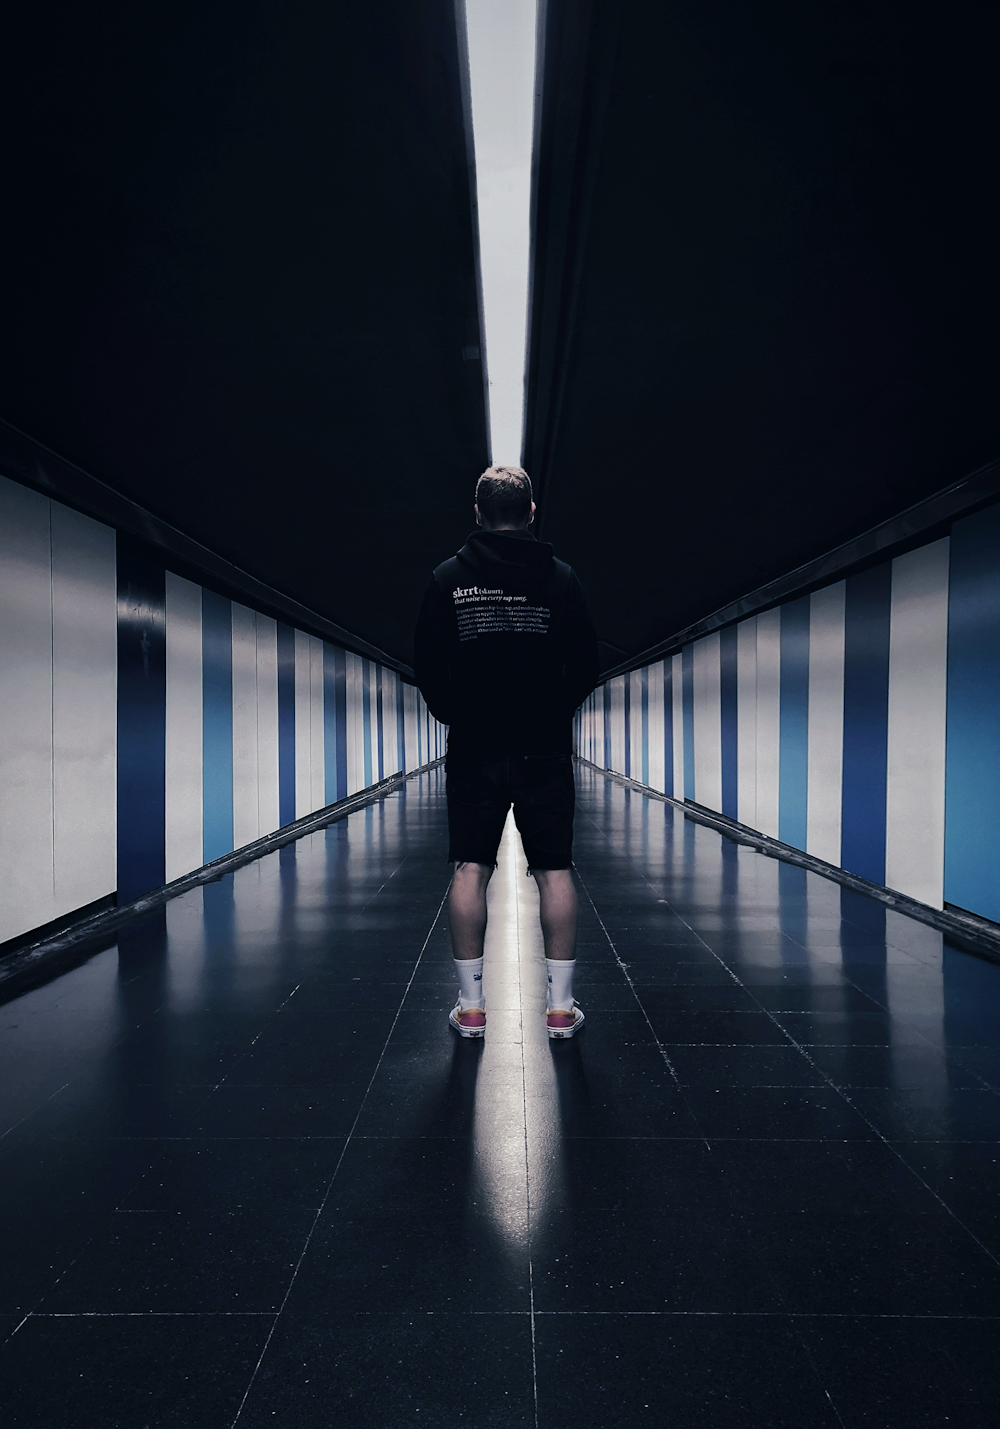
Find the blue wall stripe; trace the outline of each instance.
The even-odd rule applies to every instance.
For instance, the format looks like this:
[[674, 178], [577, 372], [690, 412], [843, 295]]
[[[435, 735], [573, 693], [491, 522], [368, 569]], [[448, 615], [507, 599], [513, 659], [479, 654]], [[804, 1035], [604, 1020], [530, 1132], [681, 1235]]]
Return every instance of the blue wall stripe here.
[[281, 825], [295, 822], [295, 788], [296, 772], [295, 749], [295, 663], [294, 628], [278, 622], [277, 629], [279, 766], [279, 816]]
[[947, 706], [944, 900], [1000, 922], [1000, 841], [997, 837], [997, 815], [1000, 808], [1000, 506], [955, 522], [952, 528], [950, 566]]
[[809, 641], [810, 629], [810, 597], [804, 597], [781, 606], [780, 643], [779, 803], [778, 835], [780, 840], [796, 848], [805, 849], [807, 838]]
[[233, 725], [232, 702], [232, 607], [230, 601], [204, 589], [202, 601], [203, 636], [203, 854], [205, 863], [233, 850]]
[[631, 776], [631, 675], [626, 675], [623, 679], [623, 708], [624, 738], [624, 772], [627, 778]]
[[132, 556], [127, 543], [119, 536], [117, 551], [118, 592], [117, 821], [118, 899], [121, 904], [165, 883], [166, 656], [164, 571]]
[[720, 631], [720, 693], [721, 715], [721, 779], [722, 811], [726, 816], [737, 819], [738, 762], [737, 675], [737, 626], [731, 625]]
[[604, 684], [603, 689], [603, 767], [607, 769], [611, 767], [611, 690], [609, 682]]
[[695, 788], [694, 765], [694, 713], [693, 690], [693, 646], [689, 645], [682, 650], [682, 688], [684, 779], [683, 797], [694, 800]]
[[842, 867], [880, 884], [884, 882], [885, 864], [888, 684], [891, 578], [891, 563], [887, 562], [846, 580], [845, 622], [844, 743], [842, 794]]

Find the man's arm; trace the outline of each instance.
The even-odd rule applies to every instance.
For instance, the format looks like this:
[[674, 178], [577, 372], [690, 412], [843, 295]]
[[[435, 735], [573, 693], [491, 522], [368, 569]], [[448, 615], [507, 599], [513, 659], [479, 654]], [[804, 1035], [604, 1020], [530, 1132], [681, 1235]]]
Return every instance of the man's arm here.
[[450, 613], [433, 575], [425, 592], [414, 635], [414, 672], [417, 684], [433, 716], [442, 724], [451, 724], [453, 699], [450, 666], [451, 642]]
[[596, 630], [588, 609], [581, 584], [574, 572], [571, 577], [567, 614], [564, 677], [566, 690], [571, 710], [575, 712], [597, 685], [600, 675], [600, 666]]

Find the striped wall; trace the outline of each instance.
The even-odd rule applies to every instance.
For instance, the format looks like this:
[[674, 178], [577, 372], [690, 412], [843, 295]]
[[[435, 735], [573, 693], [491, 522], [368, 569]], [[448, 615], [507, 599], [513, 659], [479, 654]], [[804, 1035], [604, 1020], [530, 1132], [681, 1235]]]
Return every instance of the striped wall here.
[[950, 535], [696, 641], [671, 658], [609, 681], [590, 698], [578, 716], [577, 749], [583, 757], [677, 798], [691, 800], [825, 860], [940, 908], [945, 902], [1000, 922], [1000, 526], [1000, 506], [954, 521]]
[[4, 478], [0, 478], [0, 863], [0, 943], [116, 893], [121, 903], [399, 771], [412, 770], [444, 753], [445, 730], [433, 720], [417, 690], [392, 671], [217, 594], [154, 564], [111, 529]]

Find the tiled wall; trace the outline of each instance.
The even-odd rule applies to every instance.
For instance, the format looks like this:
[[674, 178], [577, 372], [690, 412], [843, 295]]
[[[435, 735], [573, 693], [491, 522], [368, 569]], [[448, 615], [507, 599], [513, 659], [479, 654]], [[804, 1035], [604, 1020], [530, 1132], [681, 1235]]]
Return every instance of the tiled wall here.
[[670, 658], [611, 681], [598, 689], [578, 716], [577, 745], [580, 755], [677, 798], [687, 798], [848, 870], [939, 907], [944, 901], [1000, 921], [1000, 506], [955, 521], [948, 536], [697, 641]]
[[398, 771], [412, 770], [444, 753], [445, 732], [430, 715], [418, 692], [390, 670], [231, 601], [135, 556], [111, 528], [0, 477], [0, 930], [0, 943], [116, 892], [121, 903]]

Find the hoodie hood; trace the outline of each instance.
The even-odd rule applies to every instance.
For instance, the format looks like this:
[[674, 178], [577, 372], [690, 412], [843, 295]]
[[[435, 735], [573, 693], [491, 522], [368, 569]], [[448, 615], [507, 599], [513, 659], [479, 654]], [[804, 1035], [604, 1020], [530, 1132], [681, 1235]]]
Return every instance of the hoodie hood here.
[[460, 560], [476, 567], [489, 566], [528, 568], [540, 573], [551, 567], [554, 559], [552, 544], [538, 541], [525, 530], [487, 532], [478, 530], [470, 534], [465, 545], [458, 554]]

